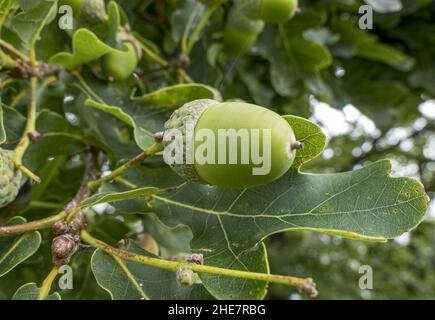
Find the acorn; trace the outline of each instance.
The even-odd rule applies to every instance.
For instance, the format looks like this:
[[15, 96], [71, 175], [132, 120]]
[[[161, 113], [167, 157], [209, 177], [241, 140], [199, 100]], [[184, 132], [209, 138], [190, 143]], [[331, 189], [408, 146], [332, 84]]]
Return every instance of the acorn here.
[[52, 252], [52, 260], [54, 265], [59, 266], [63, 265], [68, 264], [71, 257], [76, 251], [78, 246], [77, 241], [72, 235], [68, 234], [62, 234], [53, 239], [51, 250]]
[[22, 172], [16, 169], [13, 160], [13, 151], [5, 150], [0, 148], [0, 208], [4, 207], [10, 203], [14, 201], [18, 194], [21, 186]]
[[137, 48], [130, 42], [124, 42], [127, 50], [125, 51], [113, 51], [103, 56], [102, 60], [102, 64], [103, 70], [107, 78], [111, 80], [119, 81], [128, 79], [133, 72], [136, 68], [138, 64], [138, 59]]
[[229, 11], [224, 31], [224, 49], [227, 54], [231, 56], [236, 56], [245, 53], [252, 45], [256, 41], [258, 34], [260, 34], [264, 27], [264, 22], [257, 20], [251, 19], [244, 14], [234, 6]]
[[[178, 175], [191, 182], [213, 185], [228, 188], [246, 188], [270, 183], [285, 174], [290, 168], [295, 158], [297, 149], [303, 148], [303, 144], [297, 141], [291, 126], [286, 120], [276, 113], [263, 107], [242, 102], [225, 102], [221, 103], [214, 100], [203, 99], [190, 102], [175, 111], [165, 125], [163, 143], [165, 147], [164, 154], [164, 159]], [[205, 143], [208, 138], [215, 140], [212, 148], [208, 147]], [[258, 158], [262, 154], [264, 162], [259, 164]], [[207, 133], [206, 139], [198, 137], [198, 133], [202, 135]], [[241, 139], [238, 134], [245, 138], [244, 144]], [[199, 162], [198, 155], [203, 157]], [[222, 133], [233, 135], [226, 136]], [[179, 149], [183, 152], [180, 156]], [[254, 160], [254, 152], [257, 156]]]
[[238, 10], [248, 17], [252, 19], [257, 19], [262, 20], [268, 23], [283, 23], [291, 19], [294, 15], [298, 7], [298, 0], [234, 0], [235, 6]]

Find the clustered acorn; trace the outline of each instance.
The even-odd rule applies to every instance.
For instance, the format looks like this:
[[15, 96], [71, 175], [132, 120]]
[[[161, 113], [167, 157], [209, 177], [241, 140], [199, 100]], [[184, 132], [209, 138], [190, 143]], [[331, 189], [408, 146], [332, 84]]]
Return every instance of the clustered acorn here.
[[71, 258], [77, 250], [80, 242], [80, 232], [86, 225], [85, 219], [83, 214], [80, 210], [74, 216], [69, 223], [65, 220], [60, 220], [53, 224], [52, 228], [53, 232], [56, 236], [53, 240], [51, 248], [52, 254], [52, 260], [54, 265], [59, 266], [68, 264]]
[[22, 175], [21, 171], [16, 169], [13, 160], [13, 151], [5, 150], [0, 148], [0, 208], [4, 207], [15, 200], [21, 187]]

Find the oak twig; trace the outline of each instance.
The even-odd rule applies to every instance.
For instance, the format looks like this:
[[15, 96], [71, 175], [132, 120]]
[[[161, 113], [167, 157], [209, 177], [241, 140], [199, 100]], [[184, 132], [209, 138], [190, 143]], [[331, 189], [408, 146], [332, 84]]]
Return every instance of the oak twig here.
[[239, 278], [261, 281], [278, 283], [297, 287], [303, 292], [313, 297], [317, 295], [315, 284], [311, 278], [301, 278], [263, 273], [252, 272], [208, 266], [191, 263], [187, 263], [175, 261], [164, 260], [141, 255], [113, 247], [91, 236], [87, 231], [83, 230], [81, 233], [81, 237], [83, 241], [96, 248], [98, 248], [108, 253], [130, 261], [152, 266], [171, 271], [176, 271], [180, 268], [186, 267], [197, 273], [205, 273], [225, 276]]

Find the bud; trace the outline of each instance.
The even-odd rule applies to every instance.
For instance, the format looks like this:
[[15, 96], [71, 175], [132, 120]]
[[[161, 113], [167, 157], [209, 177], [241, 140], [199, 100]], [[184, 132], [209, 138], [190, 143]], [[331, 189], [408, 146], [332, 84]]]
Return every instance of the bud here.
[[69, 229], [67, 222], [64, 220], [60, 220], [53, 224], [52, 228], [55, 235], [61, 235], [67, 233]]
[[63, 265], [68, 263], [70, 258], [75, 252], [77, 248], [77, 244], [73, 236], [67, 234], [63, 234], [53, 239], [51, 250], [52, 250], [52, 254], [53, 264], [57, 266]]
[[177, 283], [181, 286], [191, 286], [195, 284], [197, 280], [197, 276], [193, 271], [191, 268], [186, 267], [182, 267], [177, 269], [176, 273], [176, 277]]
[[203, 254], [192, 254], [187, 260], [188, 263], [198, 264], [199, 265], [203, 265], [204, 263], [204, 261]]

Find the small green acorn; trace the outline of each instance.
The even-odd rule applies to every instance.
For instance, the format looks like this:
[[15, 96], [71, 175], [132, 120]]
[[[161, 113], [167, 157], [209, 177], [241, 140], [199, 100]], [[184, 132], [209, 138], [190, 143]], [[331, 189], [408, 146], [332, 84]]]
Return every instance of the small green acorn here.
[[[296, 140], [293, 130], [288, 122], [276, 113], [270, 110], [256, 105], [240, 102], [226, 102], [220, 103], [213, 100], [204, 99], [193, 101], [184, 105], [173, 113], [169, 120], [165, 124], [165, 131], [163, 141], [165, 148], [165, 156], [170, 155], [178, 141], [182, 141], [183, 162], [174, 163], [165, 158], [173, 170], [182, 177], [189, 181], [229, 188], [245, 188], [269, 183], [280, 177], [289, 170], [295, 158], [296, 150], [304, 146]], [[247, 148], [242, 146], [240, 137], [236, 137], [237, 161], [231, 161], [230, 154], [231, 143], [229, 138], [225, 140], [218, 140], [222, 132], [245, 133], [251, 134]], [[204, 151], [203, 141], [199, 141], [196, 136], [199, 131], [211, 133], [216, 138], [213, 149]], [[266, 158], [264, 163], [268, 163], [268, 170], [260, 172], [254, 168], [259, 168], [259, 162], [254, 160], [252, 154], [254, 148]], [[206, 153], [205, 157], [214, 154], [209, 158], [213, 161], [197, 161], [198, 150]], [[174, 138], [174, 132], [181, 132], [183, 137], [177, 141]], [[189, 132], [193, 130], [194, 142], [190, 141]], [[187, 161], [189, 155], [193, 155], [193, 161]], [[258, 132], [256, 143], [253, 133]], [[268, 136], [264, 135], [267, 130]]]
[[15, 168], [13, 161], [13, 151], [5, 150], [0, 148], [0, 208], [4, 207], [10, 203], [14, 201], [18, 194], [21, 184], [22, 173]]
[[128, 79], [133, 72], [136, 68], [138, 64], [138, 60], [137, 49], [132, 43], [128, 42], [124, 42], [125, 46], [128, 47], [126, 51], [111, 52], [103, 56], [102, 61], [102, 66], [104, 74], [110, 79], [118, 81]]
[[252, 19], [259, 19], [264, 21], [268, 23], [282, 23], [287, 21], [292, 18], [295, 13], [298, 6], [298, 0], [234, 0], [235, 5], [239, 11], [244, 13], [244, 14]]
[[224, 46], [225, 52], [231, 56], [236, 56], [242, 54], [248, 50], [256, 40], [258, 35], [264, 29], [264, 22], [257, 20], [250, 19], [234, 6], [229, 10], [224, 32]]
[[105, 7], [105, 3], [104, 0], [59, 0], [59, 6], [64, 5], [70, 5], [73, 11], [73, 15], [79, 20], [93, 24], [93, 23], [97, 23], [102, 22], [107, 20], [108, 18]]

